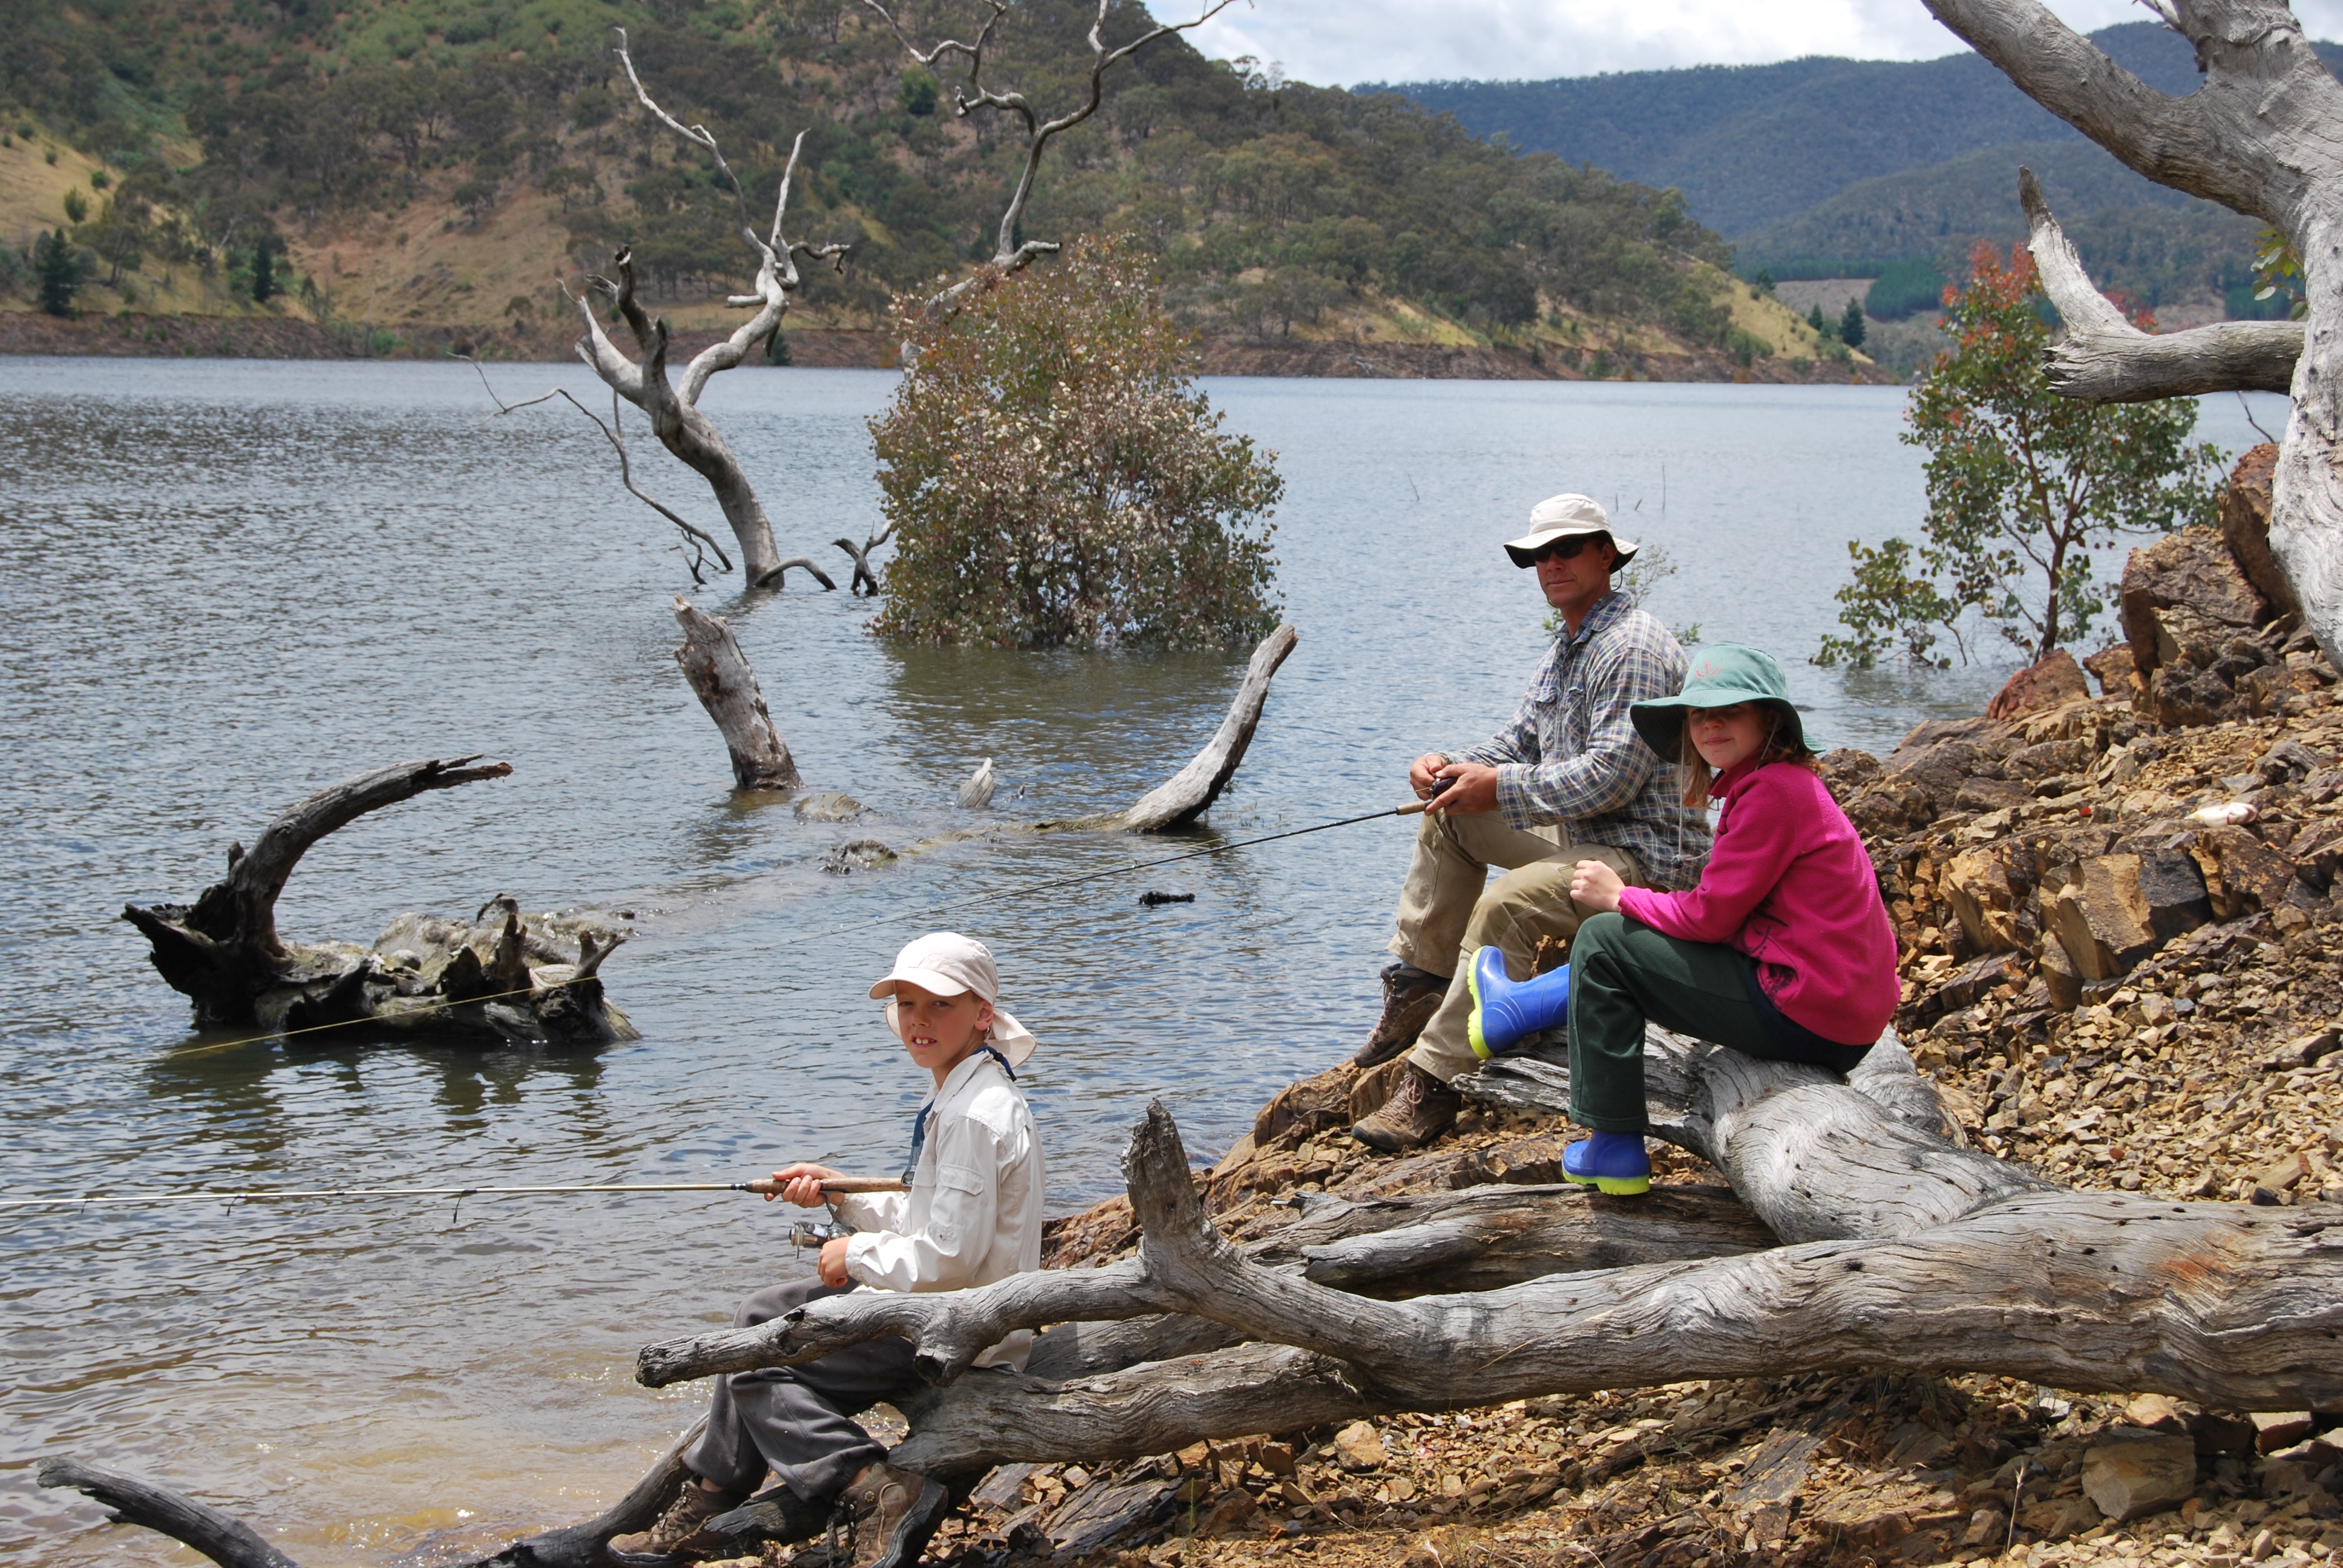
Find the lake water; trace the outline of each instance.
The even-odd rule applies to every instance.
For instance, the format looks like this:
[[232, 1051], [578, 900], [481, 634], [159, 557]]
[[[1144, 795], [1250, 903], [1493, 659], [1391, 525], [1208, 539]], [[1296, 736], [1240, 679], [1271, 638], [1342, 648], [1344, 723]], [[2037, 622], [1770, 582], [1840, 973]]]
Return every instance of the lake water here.
[[[1026, 1075], [1061, 1211], [1114, 1191], [1121, 1141], [1150, 1096], [1167, 1101], [1198, 1156], [1224, 1150], [1272, 1090], [1347, 1055], [1368, 1028], [1410, 828], [1376, 822], [1034, 897], [1029, 881], [1397, 804], [1406, 758], [1483, 737], [1505, 718], [1541, 654], [1543, 602], [1496, 548], [1543, 495], [1583, 488], [1681, 564], [1651, 608], [1780, 655], [1818, 741], [1884, 749], [1920, 717], [1975, 711], [2002, 672], [1839, 674], [1802, 662], [1831, 621], [1847, 540], [1914, 528], [1921, 489], [1896, 388], [1229, 380], [1206, 384], [1231, 424], [1281, 454], [1280, 583], [1300, 636], [1241, 775], [1201, 830], [1170, 842], [1071, 833], [964, 843], [840, 879], [817, 862], [851, 837], [909, 844], [981, 819], [951, 806], [954, 785], [990, 755], [1004, 780], [991, 819], [1059, 817], [1122, 805], [1193, 753], [1225, 709], [1242, 659], [900, 651], [866, 636], [869, 604], [805, 581], [744, 605], [721, 578], [699, 601], [730, 617], [810, 786], [850, 791], [873, 815], [850, 828], [734, 804], [722, 746], [674, 668], [670, 596], [691, 586], [666, 525], [620, 491], [602, 438], [566, 407], [499, 418], [465, 366], [0, 360], [0, 740], [10, 759], [0, 810], [0, 1191], [25, 1196], [105, 1189], [739, 1180], [797, 1157], [890, 1170], [923, 1091], [862, 992], [938, 900], [1001, 954], [1007, 1001], [1046, 1043]], [[737, 1196], [113, 1210], [0, 1219], [0, 1550], [60, 1564], [195, 1560], [29, 1479], [39, 1456], [64, 1452], [148, 1476], [240, 1513], [311, 1566], [388, 1562], [436, 1530], [491, 1535], [585, 1517], [632, 1481], [705, 1396], [631, 1383], [638, 1345], [723, 1322], [748, 1289], [794, 1272], [781, 1211]], [[273, 813], [310, 789], [387, 760], [478, 751], [512, 760], [515, 774], [364, 818], [307, 856], [278, 908], [287, 933], [365, 940], [409, 909], [468, 914], [489, 897], [636, 910], [641, 930], [603, 972], [645, 1038], [586, 1054], [195, 1034], [118, 912], [124, 901], [192, 898]], [[892, 373], [759, 369], [719, 377], [707, 400], [759, 484], [783, 548], [846, 563], [827, 540], [873, 528], [877, 498], [863, 422], [890, 396]], [[669, 505], [712, 520], [705, 487], [650, 446], [637, 420], [639, 475]], [[606, 402], [582, 368], [492, 368], [508, 401], [558, 384]], [[2235, 399], [2213, 399], [2204, 429], [2233, 451], [2253, 439]], [[1148, 888], [1195, 894], [1195, 903], [1141, 909]]]

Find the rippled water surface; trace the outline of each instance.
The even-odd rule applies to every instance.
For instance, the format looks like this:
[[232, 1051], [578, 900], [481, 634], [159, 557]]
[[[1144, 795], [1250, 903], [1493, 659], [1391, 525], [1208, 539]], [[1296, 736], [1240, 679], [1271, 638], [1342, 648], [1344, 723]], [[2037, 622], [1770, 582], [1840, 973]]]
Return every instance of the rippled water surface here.
[[[721, 578], [699, 601], [730, 617], [810, 785], [850, 791], [874, 813], [850, 828], [734, 804], [722, 748], [672, 664], [671, 595], [690, 583], [664, 525], [618, 490], [601, 437], [565, 408], [498, 418], [466, 367], [0, 360], [0, 735], [9, 776], [0, 800], [0, 1189], [22, 1196], [142, 1184], [178, 1188], [741, 1179], [798, 1156], [890, 1169], [923, 1088], [861, 993], [940, 900], [1001, 954], [1009, 1002], [1046, 1042], [1025, 1079], [1049, 1149], [1054, 1211], [1111, 1192], [1121, 1136], [1150, 1095], [1168, 1101], [1198, 1156], [1225, 1149], [1270, 1090], [1345, 1055], [1367, 1027], [1409, 829], [1372, 823], [1058, 892], [1021, 893], [1029, 881], [1396, 804], [1405, 758], [1482, 737], [1506, 716], [1542, 651], [1542, 603], [1495, 548], [1544, 494], [1584, 488], [1681, 562], [1654, 611], [1781, 654], [1818, 740], [1882, 749], [1929, 712], [1972, 711], [1999, 674], [1837, 676], [1801, 662], [1830, 619], [1847, 540], [1913, 528], [1921, 487], [1896, 389], [1225, 380], [1208, 386], [1231, 423], [1282, 455], [1281, 587], [1301, 636], [1238, 780], [1199, 831], [1170, 843], [1065, 833], [967, 842], [840, 879], [816, 863], [849, 838], [910, 843], [980, 820], [950, 805], [954, 785], [990, 755], [1004, 780], [991, 819], [1059, 817], [1126, 803], [1204, 742], [1235, 686], [1242, 660], [893, 650], [863, 635], [868, 604], [806, 582], [747, 603]], [[751, 1287], [796, 1271], [779, 1211], [741, 1196], [179, 1207], [0, 1217], [0, 1550], [56, 1564], [194, 1559], [30, 1482], [39, 1456], [65, 1452], [153, 1477], [243, 1514], [309, 1564], [386, 1563], [439, 1530], [486, 1536], [583, 1517], [626, 1486], [704, 1397], [631, 1383], [637, 1345], [719, 1322]], [[278, 908], [287, 932], [366, 940], [405, 910], [468, 914], [489, 896], [636, 910], [641, 930], [603, 972], [645, 1038], [587, 1054], [196, 1034], [117, 913], [124, 901], [192, 897], [274, 812], [313, 788], [390, 759], [477, 751], [511, 760], [513, 775], [362, 819], [306, 857]], [[876, 493], [863, 422], [890, 395], [891, 373], [746, 369], [719, 378], [708, 397], [766, 497], [782, 548], [846, 564], [828, 540], [873, 528]], [[648, 450], [638, 467], [655, 494], [704, 520], [715, 510], [680, 466]], [[492, 369], [508, 400], [558, 382], [599, 405], [582, 369]], [[2207, 404], [2207, 430], [2233, 448], [2249, 437], [2234, 400]], [[1147, 888], [1196, 894], [1195, 903], [1141, 909]]]

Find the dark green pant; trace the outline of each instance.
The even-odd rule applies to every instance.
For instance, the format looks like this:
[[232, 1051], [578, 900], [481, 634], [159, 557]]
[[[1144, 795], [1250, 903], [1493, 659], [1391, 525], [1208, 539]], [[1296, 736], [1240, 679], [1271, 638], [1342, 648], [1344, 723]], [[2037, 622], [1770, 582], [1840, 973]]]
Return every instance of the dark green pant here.
[[1844, 1073], [1867, 1050], [1825, 1042], [1758, 1005], [1750, 993], [1750, 960], [1732, 948], [1674, 939], [1615, 912], [1594, 915], [1582, 923], [1570, 954], [1569, 1051], [1573, 1121], [1598, 1131], [1640, 1134], [1647, 1127], [1644, 1060], [1646, 1021], [1763, 1059], [1809, 1061]]

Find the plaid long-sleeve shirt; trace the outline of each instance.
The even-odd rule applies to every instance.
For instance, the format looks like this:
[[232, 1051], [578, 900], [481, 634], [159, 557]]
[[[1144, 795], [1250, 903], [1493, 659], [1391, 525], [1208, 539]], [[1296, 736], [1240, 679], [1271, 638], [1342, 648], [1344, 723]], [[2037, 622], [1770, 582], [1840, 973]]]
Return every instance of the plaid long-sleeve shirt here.
[[1516, 830], [1566, 821], [1572, 839], [1624, 849], [1636, 856], [1657, 889], [1692, 886], [1711, 845], [1705, 816], [1682, 805], [1676, 767], [1658, 758], [1634, 729], [1628, 709], [1634, 702], [1675, 695], [1682, 688], [1687, 659], [1678, 641], [1654, 618], [1615, 592], [1596, 604], [1574, 636], [1558, 636], [1511, 722], [1491, 739], [1455, 756], [1498, 769], [1498, 810]]

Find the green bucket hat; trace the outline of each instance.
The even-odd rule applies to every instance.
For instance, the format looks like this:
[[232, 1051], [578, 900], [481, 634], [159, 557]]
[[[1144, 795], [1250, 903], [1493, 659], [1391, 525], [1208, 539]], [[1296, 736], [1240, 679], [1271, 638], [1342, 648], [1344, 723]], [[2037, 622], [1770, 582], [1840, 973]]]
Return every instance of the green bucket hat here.
[[1808, 746], [1799, 713], [1787, 698], [1785, 679], [1776, 661], [1763, 651], [1739, 645], [1723, 644], [1699, 649], [1694, 658], [1684, 688], [1674, 697], [1632, 704], [1630, 717], [1640, 736], [1664, 759], [1673, 763], [1681, 757], [1688, 709], [1724, 709], [1745, 702], [1763, 702], [1778, 709], [1786, 719], [1787, 737], [1798, 746]]

